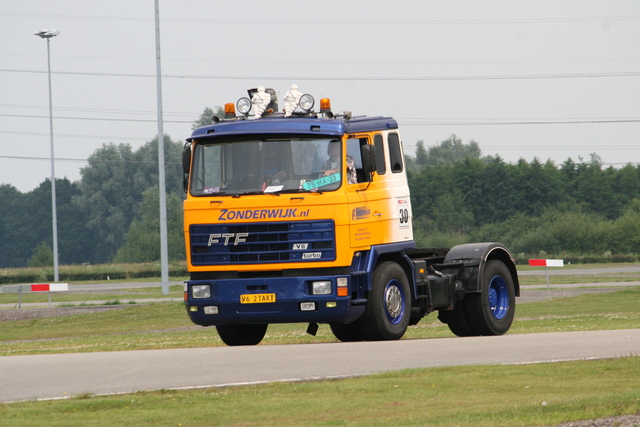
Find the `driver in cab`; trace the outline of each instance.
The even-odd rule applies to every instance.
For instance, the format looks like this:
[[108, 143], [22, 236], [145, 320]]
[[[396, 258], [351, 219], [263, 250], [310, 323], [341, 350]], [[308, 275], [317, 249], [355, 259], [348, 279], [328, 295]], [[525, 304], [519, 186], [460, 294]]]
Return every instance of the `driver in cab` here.
[[[321, 165], [322, 176], [328, 176], [340, 172], [340, 145], [338, 140], [331, 140], [327, 147], [327, 155], [330, 157]], [[347, 170], [347, 177], [349, 185], [357, 182], [357, 179], [354, 160], [352, 156], [348, 155], [346, 156]]]

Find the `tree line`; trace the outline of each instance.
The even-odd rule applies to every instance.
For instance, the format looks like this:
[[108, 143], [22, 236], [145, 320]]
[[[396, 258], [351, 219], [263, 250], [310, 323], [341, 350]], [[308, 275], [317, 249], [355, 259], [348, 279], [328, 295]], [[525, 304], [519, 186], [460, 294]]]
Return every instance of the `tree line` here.
[[[80, 170], [81, 179], [75, 183], [65, 179], [56, 179], [58, 250], [60, 264], [81, 264], [124, 263], [156, 261], [160, 259], [158, 165], [158, 140], [157, 136], [135, 150], [128, 144], [105, 143], [88, 158], [87, 165]], [[25, 194], [8, 184], [0, 184], [0, 267], [51, 266], [53, 262], [52, 242], [51, 181], [47, 178], [37, 188]], [[174, 260], [185, 260], [182, 207], [183, 195], [181, 158], [184, 143], [173, 141], [169, 135], [164, 135], [164, 147], [169, 259]], [[193, 124], [192, 129], [211, 123], [211, 116], [224, 114], [219, 106], [215, 110], [207, 107]]]
[[498, 156], [482, 156], [476, 142], [465, 144], [453, 134], [448, 140], [426, 150], [420, 141], [415, 157], [407, 158], [416, 241], [423, 246], [449, 246], [460, 243], [484, 241], [499, 241], [506, 244], [514, 254], [568, 256], [600, 255], [612, 257], [624, 255], [640, 255], [640, 167], [629, 164], [621, 168], [604, 167], [600, 157], [593, 153], [588, 160], [580, 159], [576, 162], [570, 158], [557, 167], [550, 159], [543, 163], [537, 158], [530, 162], [522, 159], [515, 163], [506, 163]]
[[[454, 135], [428, 150], [420, 140], [415, 156], [405, 156], [411, 195], [415, 238], [419, 246], [449, 247], [455, 244], [478, 241], [501, 241], [517, 254], [594, 254], [614, 256], [640, 253], [640, 167], [629, 165], [619, 169], [605, 168], [596, 154], [587, 161], [568, 159], [558, 167], [550, 160], [543, 163], [539, 160], [506, 163], [498, 156], [482, 156], [478, 142], [464, 143]], [[160, 259], [157, 137], [135, 150], [128, 144], [105, 143], [90, 156], [78, 182], [56, 178], [59, 261], [64, 264], [155, 261]], [[52, 266], [51, 195], [50, 179], [46, 179], [34, 190], [24, 194], [9, 184], [0, 185], [0, 267]], [[182, 174], [180, 162], [183, 144], [165, 135], [165, 146], [169, 259], [183, 260], [185, 256], [182, 216]], [[214, 110], [207, 108], [192, 127], [209, 123]]]
[[[134, 151], [129, 144], [104, 144], [89, 157], [87, 166], [81, 168], [81, 179], [75, 183], [65, 179], [56, 179], [58, 250], [60, 264], [123, 262], [147, 261], [159, 258], [159, 232], [152, 230], [154, 222], [159, 225], [158, 166], [158, 137]], [[0, 267], [14, 267], [52, 265], [51, 180], [46, 178], [36, 189], [24, 194], [9, 184], [0, 185], [0, 240], [3, 244], [0, 250]], [[181, 209], [182, 185], [182, 173], [179, 159], [182, 152], [182, 143], [172, 141], [169, 136], [165, 135], [166, 180], [168, 221], [170, 240], [176, 240], [176, 234], [182, 239]], [[184, 257], [184, 243], [172, 247], [172, 257]], [[134, 240], [139, 242], [134, 254], [131, 249]]]

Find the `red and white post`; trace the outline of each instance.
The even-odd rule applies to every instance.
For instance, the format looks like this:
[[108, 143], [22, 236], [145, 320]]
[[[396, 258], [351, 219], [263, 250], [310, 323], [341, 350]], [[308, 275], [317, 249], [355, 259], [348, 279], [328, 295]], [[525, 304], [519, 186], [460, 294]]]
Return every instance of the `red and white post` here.
[[562, 259], [529, 259], [529, 266], [545, 266], [545, 272], [547, 284], [547, 290], [550, 290], [550, 285], [548, 271], [548, 267], [563, 267], [564, 263]]

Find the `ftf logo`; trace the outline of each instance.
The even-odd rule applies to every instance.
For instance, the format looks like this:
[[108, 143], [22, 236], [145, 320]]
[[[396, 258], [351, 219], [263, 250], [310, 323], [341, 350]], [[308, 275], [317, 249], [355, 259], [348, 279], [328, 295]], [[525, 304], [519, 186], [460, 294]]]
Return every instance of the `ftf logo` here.
[[220, 238], [223, 238], [223, 246], [227, 246], [231, 243], [235, 246], [241, 243], [246, 242], [246, 237], [248, 237], [249, 233], [225, 233], [223, 234], [219, 233], [209, 234], [208, 246], [215, 244], [220, 243]]

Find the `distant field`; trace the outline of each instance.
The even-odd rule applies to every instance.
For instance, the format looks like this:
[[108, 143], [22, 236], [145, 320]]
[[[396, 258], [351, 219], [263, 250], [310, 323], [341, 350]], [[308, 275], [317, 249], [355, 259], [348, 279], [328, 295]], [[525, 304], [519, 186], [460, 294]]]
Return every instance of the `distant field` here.
[[[59, 267], [60, 282], [86, 283], [95, 282], [118, 281], [160, 281], [161, 272], [159, 263], [142, 263], [138, 264], [103, 264], [93, 265], [89, 264], [75, 265], [63, 265]], [[49, 282], [53, 281], [53, 268], [29, 267], [27, 268], [8, 268], [0, 269], [0, 284]], [[185, 280], [188, 276], [186, 261], [172, 261], [168, 269], [173, 280]], [[566, 264], [562, 269], [583, 268], [612, 268], [638, 265], [638, 263], [590, 263], [588, 264]], [[540, 270], [542, 267], [531, 267], [525, 264], [517, 265], [518, 271]]]

